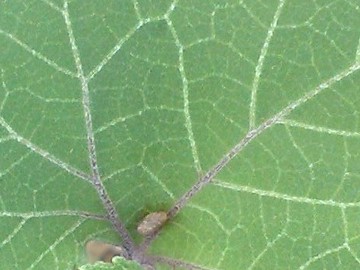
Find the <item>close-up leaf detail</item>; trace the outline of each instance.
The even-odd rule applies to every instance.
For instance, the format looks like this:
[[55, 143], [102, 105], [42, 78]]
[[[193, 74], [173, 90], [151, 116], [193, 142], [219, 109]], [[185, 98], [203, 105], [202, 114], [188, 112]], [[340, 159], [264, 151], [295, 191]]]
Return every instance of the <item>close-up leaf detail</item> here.
[[43, 270], [118, 270], [171, 270], [348, 269], [360, 269], [360, 0], [0, 0], [0, 270]]

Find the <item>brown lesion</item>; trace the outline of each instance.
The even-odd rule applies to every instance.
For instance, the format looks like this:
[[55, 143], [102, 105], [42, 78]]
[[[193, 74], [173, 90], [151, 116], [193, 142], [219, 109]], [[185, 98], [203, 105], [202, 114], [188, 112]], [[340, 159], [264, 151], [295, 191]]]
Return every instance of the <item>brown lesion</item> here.
[[153, 234], [160, 230], [163, 225], [165, 224], [169, 217], [167, 212], [161, 211], [157, 211], [159, 212], [154, 212], [150, 213], [144, 217], [142, 221], [139, 224], [137, 228], [138, 233], [144, 236], [148, 236]]
[[125, 257], [126, 253], [124, 249], [122, 247], [110, 244], [102, 241], [96, 240], [91, 240], [86, 243], [85, 247], [87, 255], [88, 260], [90, 263], [94, 263], [98, 261], [102, 261], [107, 263], [111, 263], [113, 258], [116, 256], [120, 256]]

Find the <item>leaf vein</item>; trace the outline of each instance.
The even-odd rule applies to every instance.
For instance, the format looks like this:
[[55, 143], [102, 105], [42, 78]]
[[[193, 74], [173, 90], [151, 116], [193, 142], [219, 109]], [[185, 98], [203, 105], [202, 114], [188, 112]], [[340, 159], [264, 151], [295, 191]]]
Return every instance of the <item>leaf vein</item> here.
[[272, 23], [271, 23], [266, 36], [265, 41], [261, 49], [257, 64], [255, 68], [255, 74], [252, 85], [251, 94], [250, 108], [249, 121], [249, 129], [251, 130], [255, 127], [256, 121], [256, 108], [257, 94], [259, 83], [263, 68], [266, 56], [268, 51], [269, 45], [277, 25], [278, 19], [280, 18], [281, 12], [285, 3], [285, 0], [280, 0], [276, 11], [274, 15]]
[[192, 124], [189, 105], [189, 95], [188, 82], [185, 70], [184, 63], [184, 54], [183, 56], [184, 49], [183, 45], [182, 45], [174, 27], [171, 20], [169, 18], [166, 14], [165, 19], [172, 35], [175, 41], [176, 46], [178, 49], [178, 69], [180, 73], [182, 80], [183, 88], [182, 86], [183, 96], [183, 101], [185, 120], [185, 126], [188, 134], [188, 138], [190, 143], [193, 159], [196, 171], [197, 171], [198, 175], [201, 175], [202, 170], [195, 140], [193, 132]]
[[277, 123], [286, 125], [287, 126], [305, 129], [305, 130], [309, 130], [314, 131], [319, 133], [323, 133], [331, 135], [336, 135], [346, 137], [360, 137], [360, 133], [358, 132], [354, 132], [342, 130], [328, 128], [326, 127], [316, 126], [301, 122], [289, 119], [283, 119], [285, 120], [281, 120]]
[[20, 40], [15, 36], [12, 34], [0, 29], [0, 34], [6, 37], [10, 40], [14, 42], [26, 51], [38, 59], [44, 62], [53, 68], [57, 71], [65, 74], [69, 76], [74, 78], [78, 76], [73, 72], [63, 67], [62, 67], [39, 52], [32, 48], [28, 45]]
[[299, 203], [304, 203], [314, 205], [322, 205], [326, 206], [342, 208], [355, 207], [360, 207], [360, 202], [339, 202], [332, 200], [324, 200], [305, 197], [298, 196], [294, 196], [274, 191], [257, 189], [252, 187], [223, 182], [222, 181], [214, 180], [212, 183], [217, 186], [223, 188], [235, 191], [243, 192], [271, 198], [292, 202]]
[[83, 219], [81, 219], [76, 222], [68, 229], [53, 243], [43, 252], [38, 256], [35, 260], [27, 269], [27, 270], [34, 269], [48, 253], [53, 251], [56, 247], [58, 245], [68, 236], [72, 234], [85, 220]]
[[82, 107], [83, 107], [85, 123], [90, 167], [92, 171], [92, 185], [96, 190], [101, 201], [108, 214], [110, 221], [115, 229], [121, 236], [123, 240], [123, 246], [131, 255], [134, 249], [134, 243], [131, 236], [127, 230], [124, 224], [120, 219], [113, 203], [108, 194], [104, 185], [101, 180], [96, 154], [95, 140], [94, 135], [90, 105], [90, 99], [88, 81], [84, 74], [79, 51], [76, 42], [70, 18], [68, 7], [68, 1], [64, 0], [64, 7], [63, 16], [65, 21], [75, 63], [81, 85], [82, 97]]
[[84, 180], [89, 181], [90, 181], [90, 179], [88, 175], [81, 171], [75, 168], [46, 151], [34, 144], [30, 141], [26, 139], [21, 136], [8, 125], [4, 119], [0, 116], [0, 125], [6, 129], [10, 135], [12, 139], [16, 140], [18, 142], [28, 148], [35, 153], [41, 156], [47, 160], [48, 161], [56, 165], [60, 168], [73, 175]]

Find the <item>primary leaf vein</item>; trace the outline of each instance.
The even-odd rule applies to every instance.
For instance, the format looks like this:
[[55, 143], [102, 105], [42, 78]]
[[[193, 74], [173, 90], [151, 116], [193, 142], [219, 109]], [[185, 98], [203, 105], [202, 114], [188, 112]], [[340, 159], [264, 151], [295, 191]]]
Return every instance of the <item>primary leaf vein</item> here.
[[84, 74], [79, 51], [76, 42], [70, 18], [67, 0], [64, 1], [63, 15], [67, 29], [70, 43], [81, 86], [82, 94], [82, 102], [86, 131], [90, 167], [92, 171], [92, 177], [91, 181], [99, 196], [111, 222], [116, 231], [120, 234], [123, 240], [123, 247], [131, 254], [134, 249], [134, 243], [124, 224], [120, 219], [113, 203], [109, 196], [103, 183], [102, 183], [97, 160], [95, 142], [90, 105], [90, 99], [88, 81]]

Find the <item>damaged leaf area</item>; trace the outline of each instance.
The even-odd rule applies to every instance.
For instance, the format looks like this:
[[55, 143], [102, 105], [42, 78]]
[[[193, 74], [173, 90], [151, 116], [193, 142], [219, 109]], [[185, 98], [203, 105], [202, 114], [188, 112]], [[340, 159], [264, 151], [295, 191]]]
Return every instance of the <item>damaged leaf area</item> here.
[[107, 0], [2, 0], [0, 7], [0, 269], [35, 269], [86, 270], [113, 269], [179, 270], [296, 269], [360, 269], [359, 217], [360, 211], [360, 5], [358, 0]]
[[117, 257], [113, 259], [112, 264], [101, 262], [100, 262], [93, 264], [89, 264], [81, 266], [78, 270], [141, 270], [145, 269], [143, 268], [139, 265], [137, 263], [126, 260], [119, 257]]

